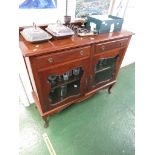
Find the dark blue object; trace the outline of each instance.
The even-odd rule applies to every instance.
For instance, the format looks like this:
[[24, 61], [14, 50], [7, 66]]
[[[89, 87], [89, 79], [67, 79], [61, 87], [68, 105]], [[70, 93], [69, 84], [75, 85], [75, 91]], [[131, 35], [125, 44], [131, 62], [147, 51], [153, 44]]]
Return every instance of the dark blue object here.
[[87, 19], [88, 19], [86, 24], [86, 28], [90, 29], [90, 24], [91, 22], [96, 24], [96, 29], [98, 33], [103, 33], [110, 32], [111, 25], [114, 24], [114, 30], [112, 31], [116, 32], [121, 31], [122, 26], [123, 22], [123, 18], [118, 17], [110, 15], [108, 17], [112, 19], [113, 20], [103, 20], [105, 19], [101, 20], [94, 17], [96, 16], [90, 17], [92, 16], [88, 16]]
[[57, 0], [25, 0], [21, 5], [20, 3], [19, 8], [22, 9], [40, 9], [53, 8], [57, 8]]

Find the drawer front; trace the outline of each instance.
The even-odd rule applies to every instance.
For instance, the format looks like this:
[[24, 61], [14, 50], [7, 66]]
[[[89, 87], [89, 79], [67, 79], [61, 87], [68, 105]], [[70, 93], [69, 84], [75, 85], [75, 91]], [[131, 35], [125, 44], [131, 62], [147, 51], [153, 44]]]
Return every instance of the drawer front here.
[[50, 65], [54, 65], [60, 63], [66, 62], [68, 61], [77, 59], [85, 57], [89, 57], [90, 55], [90, 46], [87, 46], [87, 47], [72, 49], [73, 50], [68, 50], [57, 53], [50, 54], [42, 56], [39, 56], [35, 58], [35, 60], [37, 63], [38, 68], [42, 68], [52, 66]]
[[101, 53], [112, 49], [119, 48], [124, 46], [128, 46], [127, 45], [129, 41], [129, 39], [127, 38], [123, 38], [125, 39], [122, 39], [114, 41], [109, 42], [101, 43], [95, 45], [95, 53]]

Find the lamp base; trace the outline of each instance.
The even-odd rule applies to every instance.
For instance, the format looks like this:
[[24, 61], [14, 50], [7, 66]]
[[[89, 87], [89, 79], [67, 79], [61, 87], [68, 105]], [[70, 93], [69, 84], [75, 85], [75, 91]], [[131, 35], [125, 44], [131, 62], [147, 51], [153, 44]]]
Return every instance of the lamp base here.
[[71, 18], [71, 16], [64, 16], [64, 23], [66, 24], [70, 24]]

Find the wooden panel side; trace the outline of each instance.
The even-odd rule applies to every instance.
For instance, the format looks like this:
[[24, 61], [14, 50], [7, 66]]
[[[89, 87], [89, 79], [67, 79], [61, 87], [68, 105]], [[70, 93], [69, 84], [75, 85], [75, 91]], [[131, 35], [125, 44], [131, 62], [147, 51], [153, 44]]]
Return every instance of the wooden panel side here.
[[35, 83], [32, 70], [30, 62], [29, 57], [26, 57], [24, 58], [27, 70], [29, 77], [32, 88], [35, 92], [37, 92], [36, 89]]
[[32, 90], [32, 95], [36, 105], [41, 116], [43, 116], [44, 115], [42, 110], [41, 105], [37, 96], [35, 92], [33, 91]]
[[33, 69], [32, 65], [30, 61], [30, 58], [29, 57], [25, 57], [25, 60], [26, 66], [30, 80], [33, 91], [36, 93], [37, 97], [39, 97], [36, 85], [34, 77], [34, 74], [32, 69]]
[[132, 36], [129, 37], [128, 45], [127, 43], [126, 47], [123, 48], [119, 51], [120, 55], [119, 59], [119, 63], [117, 67], [115, 76], [117, 77], [117, 75], [119, 71], [124, 58], [126, 52], [129, 44]]

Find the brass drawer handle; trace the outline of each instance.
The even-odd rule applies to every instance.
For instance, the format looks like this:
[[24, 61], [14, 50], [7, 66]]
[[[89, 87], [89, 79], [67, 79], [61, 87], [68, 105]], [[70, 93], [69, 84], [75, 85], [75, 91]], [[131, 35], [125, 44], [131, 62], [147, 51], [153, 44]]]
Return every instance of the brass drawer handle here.
[[53, 58], [48, 58], [48, 62], [51, 63], [53, 62]]
[[84, 54], [83, 50], [81, 50], [80, 53], [81, 56], [85, 55]]

